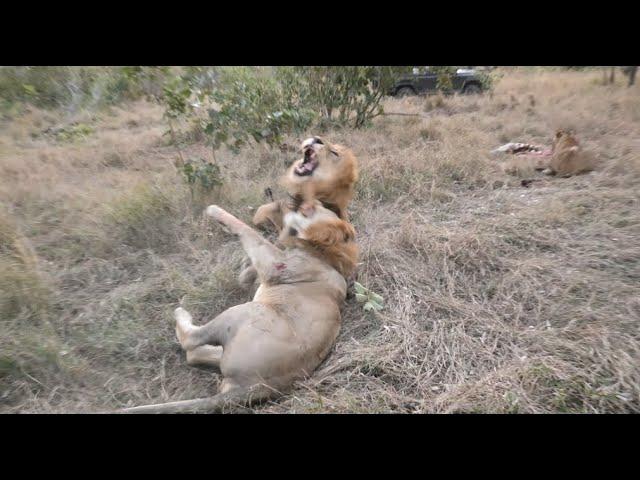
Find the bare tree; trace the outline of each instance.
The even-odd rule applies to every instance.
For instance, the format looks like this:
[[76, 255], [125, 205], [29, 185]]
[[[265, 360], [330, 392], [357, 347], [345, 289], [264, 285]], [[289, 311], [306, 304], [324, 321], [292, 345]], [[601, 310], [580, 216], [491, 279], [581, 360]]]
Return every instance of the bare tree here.
[[628, 86], [629, 87], [631, 87], [635, 82], [635, 78], [638, 67], [639, 66], [627, 66], [624, 71], [627, 76], [629, 77]]
[[[610, 85], [615, 83], [615, 70], [619, 67], [613, 66], [605, 66], [603, 72], [603, 84], [608, 85], [606, 84]], [[627, 69], [623, 70], [626, 75], [626, 70]]]

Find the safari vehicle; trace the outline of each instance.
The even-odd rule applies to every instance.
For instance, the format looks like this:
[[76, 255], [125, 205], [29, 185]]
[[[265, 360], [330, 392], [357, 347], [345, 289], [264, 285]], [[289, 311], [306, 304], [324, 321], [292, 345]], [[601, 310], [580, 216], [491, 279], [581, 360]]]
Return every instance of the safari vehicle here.
[[[437, 86], [437, 74], [428, 67], [414, 68], [412, 74], [400, 77], [396, 82], [392, 88], [390, 94], [394, 96], [402, 97], [410, 95], [422, 95], [435, 93], [438, 91]], [[466, 69], [458, 68], [452, 80], [453, 92], [457, 92], [465, 94], [480, 94], [483, 90], [483, 85], [474, 69]]]

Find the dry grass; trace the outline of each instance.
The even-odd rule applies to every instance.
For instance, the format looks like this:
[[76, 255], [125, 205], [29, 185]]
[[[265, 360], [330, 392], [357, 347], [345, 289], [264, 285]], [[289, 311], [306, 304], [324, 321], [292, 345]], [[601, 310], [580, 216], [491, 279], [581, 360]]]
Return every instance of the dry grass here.
[[[388, 111], [421, 114], [417, 117], [384, 116], [370, 130], [321, 132], [334, 141], [351, 146], [360, 160], [361, 178], [351, 210], [363, 254], [359, 281], [385, 297], [387, 307], [378, 314], [365, 314], [353, 300], [345, 305], [343, 327], [334, 351], [313, 377], [276, 402], [255, 409], [262, 412], [640, 412], [640, 299], [638, 289], [640, 278], [640, 87], [600, 86], [600, 72], [563, 72], [540, 69], [508, 71], [492, 96], [389, 100]], [[205, 224], [199, 211], [214, 200], [247, 221], [262, 199], [262, 188], [273, 185], [292, 155], [258, 149], [219, 156], [226, 185], [218, 192], [194, 203], [172, 165], [176, 152], [162, 140], [161, 110], [141, 102], [108, 112], [68, 118], [33, 110], [4, 123], [0, 132], [0, 199], [4, 207], [0, 223], [0, 412], [78, 412], [206, 396], [214, 392], [219, 378], [209, 371], [188, 367], [173, 334], [172, 311], [181, 299], [198, 321], [206, 321], [224, 309], [249, 298], [235, 281], [243, 256], [239, 244]], [[488, 152], [506, 140], [548, 144], [555, 127], [574, 128], [585, 145], [598, 153], [603, 167], [595, 173], [569, 179], [541, 179], [525, 189], [519, 178], [537, 175], [523, 166], [512, 176]], [[48, 127], [85, 124], [84, 135], [59, 136], [42, 134]], [[186, 146], [186, 156], [208, 156], [208, 148], [200, 142]]]

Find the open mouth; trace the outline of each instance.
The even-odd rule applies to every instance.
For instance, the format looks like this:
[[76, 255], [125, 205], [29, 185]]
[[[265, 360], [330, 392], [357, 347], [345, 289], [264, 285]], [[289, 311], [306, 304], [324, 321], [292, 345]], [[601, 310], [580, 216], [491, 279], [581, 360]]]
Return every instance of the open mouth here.
[[318, 165], [317, 154], [311, 146], [305, 150], [304, 154], [304, 158], [301, 164], [298, 165], [294, 170], [296, 175], [301, 176], [306, 176], [311, 175]]

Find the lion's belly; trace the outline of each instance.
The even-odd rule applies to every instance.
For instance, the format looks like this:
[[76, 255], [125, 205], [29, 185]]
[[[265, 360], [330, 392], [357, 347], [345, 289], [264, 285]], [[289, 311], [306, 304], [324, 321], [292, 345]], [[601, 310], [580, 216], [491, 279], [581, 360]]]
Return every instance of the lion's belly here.
[[251, 383], [259, 378], [268, 383], [270, 379], [298, 378], [305, 372], [309, 374], [320, 364], [332, 346], [339, 331], [340, 323], [340, 313], [338, 307], [330, 302], [308, 299], [305, 303], [293, 301], [287, 304], [270, 309], [273, 313], [253, 320], [240, 327], [233, 338], [225, 347], [220, 367], [224, 376]]

